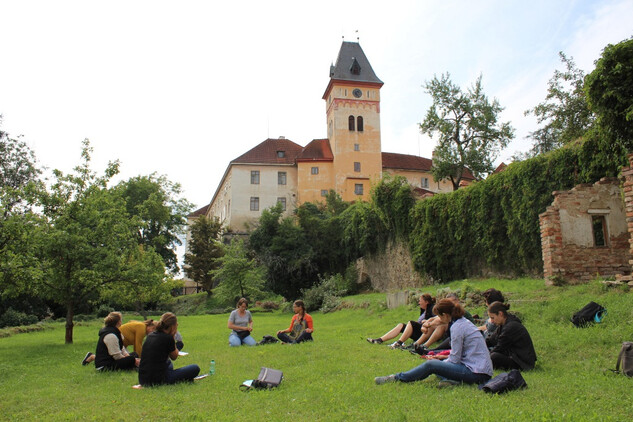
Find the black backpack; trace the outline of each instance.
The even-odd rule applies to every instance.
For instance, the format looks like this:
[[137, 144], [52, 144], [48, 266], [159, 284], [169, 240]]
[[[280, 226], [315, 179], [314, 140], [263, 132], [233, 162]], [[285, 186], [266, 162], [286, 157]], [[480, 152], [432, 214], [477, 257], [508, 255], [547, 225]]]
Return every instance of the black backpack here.
[[499, 394], [518, 389], [527, 388], [527, 384], [522, 376], [520, 370], [514, 369], [509, 372], [501, 373], [484, 384], [480, 385], [479, 388], [485, 392], [493, 394]]
[[571, 322], [577, 327], [583, 327], [588, 325], [594, 322], [601, 322], [603, 318], [607, 312], [605, 308], [595, 302], [591, 301], [579, 311], [575, 313], [571, 319]]

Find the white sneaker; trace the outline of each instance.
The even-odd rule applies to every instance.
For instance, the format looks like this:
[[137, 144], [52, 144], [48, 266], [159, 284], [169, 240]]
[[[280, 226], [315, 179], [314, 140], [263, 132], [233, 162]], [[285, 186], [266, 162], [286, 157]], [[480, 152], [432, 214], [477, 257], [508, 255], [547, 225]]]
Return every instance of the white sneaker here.
[[390, 375], [381, 377], [375, 377], [375, 382], [377, 385], [381, 385], [390, 382], [395, 382], [396, 380], [395, 374]]

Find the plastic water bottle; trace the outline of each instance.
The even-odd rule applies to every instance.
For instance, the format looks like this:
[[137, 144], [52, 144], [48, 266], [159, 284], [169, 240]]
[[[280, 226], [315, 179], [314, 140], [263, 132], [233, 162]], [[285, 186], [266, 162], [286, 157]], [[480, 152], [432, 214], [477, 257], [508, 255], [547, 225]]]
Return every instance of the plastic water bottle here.
[[215, 361], [213, 360], [211, 360], [210, 363], [209, 375], [213, 375], [215, 372]]

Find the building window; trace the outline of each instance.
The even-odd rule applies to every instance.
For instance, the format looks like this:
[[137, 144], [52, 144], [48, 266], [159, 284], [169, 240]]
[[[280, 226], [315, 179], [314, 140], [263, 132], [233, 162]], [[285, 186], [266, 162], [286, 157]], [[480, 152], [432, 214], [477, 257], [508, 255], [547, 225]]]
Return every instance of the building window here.
[[424, 188], [428, 188], [429, 186], [429, 181], [427, 177], [422, 177], [421, 180], [421, 187]]
[[361, 132], [364, 130], [363, 127], [363, 118], [362, 116], [358, 116], [357, 119], [357, 130]]
[[328, 193], [328, 190], [326, 189], [322, 189], [321, 192], [321, 196], [323, 197], [327, 197]]
[[252, 171], [251, 172], [251, 184], [259, 184], [260, 182], [260, 173], [258, 170], [254, 170]]
[[286, 185], [287, 183], [287, 173], [285, 172], [278, 172], [278, 185]]
[[284, 158], [285, 156], [285, 151], [277, 151], [277, 157], [280, 158]]
[[360, 151], [360, 145], [358, 144], [354, 144], [354, 151]]
[[355, 120], [354, 116], [350, 115], [348, 119], [348, 128], [350, 131], [354, 131], [355, 129]]
[[361, 163], [359, 162], [354, 162], [354, 172], [360, 172], [361, 170]]
[[281, 204], [282, 210], [282, 211], [286, 211], [286, 198], [284, 197], [278, 197], [277, 199], [277, 203]]
[[606, 223], [604, 216], [592, 216], [592, 226], [594, 241], [594, 247], [603, 247], [607, 246], [607, 241], [608, 237]]
[[319, 173], [319, 168], [317, 167], [311, 167], [311, 174], [314, 175], [318, 175]]
[[363, 184], [355, 184], [354, 194], [355, 193], [357, 195], [363, 195]]
[[250, 200], [250, 210], [253, 211], [259, 211], [259, 197], [251, 197]]

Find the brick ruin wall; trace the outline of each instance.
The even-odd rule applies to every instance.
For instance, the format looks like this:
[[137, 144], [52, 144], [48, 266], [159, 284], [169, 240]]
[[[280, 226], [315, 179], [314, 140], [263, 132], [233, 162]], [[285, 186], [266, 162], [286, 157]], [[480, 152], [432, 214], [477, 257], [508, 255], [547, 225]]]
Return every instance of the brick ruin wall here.
[[420, 287], [428, 283], [414, 270], [411, 256], [409, 251], [407, 245], [400, 242], [395, 242], [388, 245], [385, 252], [360, 259], [357, 263], [357, 267], [359, 275], [359, 282], [364, 282], [369, 281], [373, 290], [384, 292]]
[[[557, 191], [553, 193], [555, 201], [540, 216], [542, 251], [544, 266], [544, 277], [551, 282], [558, 278], [574, 283], [590, 281], [598, 276], [605, 277], [631, 274], [631, 253], [630, 234], [631, 226], [627, 229], [625, 208], [619, 181], [614, 178], [604, 178], [593, 184], [581, 184], [569, 191]], [[602, 215], [605, 219], [608, 237], [606, 246], [598, 247], [594, 246], [592, 219], [593, 215]]]

